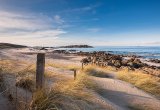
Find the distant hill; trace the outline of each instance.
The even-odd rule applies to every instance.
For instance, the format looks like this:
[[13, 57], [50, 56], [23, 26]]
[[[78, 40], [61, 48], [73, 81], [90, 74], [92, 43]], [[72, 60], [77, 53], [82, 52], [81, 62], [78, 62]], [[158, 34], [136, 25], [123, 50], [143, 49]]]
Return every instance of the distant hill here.
[[93, 48], [93, 46], [85, 45], [70, 45], [66, 46], [61, 46], [58, 48]]
[[24, 48], [28, 46], [14, 44], [6, 43], [0, 43], [0, 49], [13, 48]]

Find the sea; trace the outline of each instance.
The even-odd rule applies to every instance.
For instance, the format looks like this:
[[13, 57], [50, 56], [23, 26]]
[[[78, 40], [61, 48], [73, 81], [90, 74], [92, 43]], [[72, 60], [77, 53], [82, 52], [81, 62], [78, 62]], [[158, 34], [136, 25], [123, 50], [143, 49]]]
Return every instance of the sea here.
[[93, 48], [63, 48], [61, 49], [72, 50], [87, 52], [99, 51], [103, 51], [114, 54], [127, 55], [136, 55], [142, 57], [146, 59], [160, 59], [160, 46], [152, 47], [154, 46], [96, 46]]

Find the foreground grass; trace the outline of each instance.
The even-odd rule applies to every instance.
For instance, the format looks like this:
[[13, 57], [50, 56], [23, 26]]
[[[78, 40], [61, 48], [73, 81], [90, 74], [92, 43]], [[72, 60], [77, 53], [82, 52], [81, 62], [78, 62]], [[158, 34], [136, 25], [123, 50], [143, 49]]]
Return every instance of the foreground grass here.
[[92, 110], [92, 106], [90, 106], [90, 103], [92, 103], [91, 98], [92, 100], [92, 94], [89, 92], [88, 92], [87, 88], [91, 89], [95, 89], [96, 87], [94, 83], [89, 79], [88, 79], [87, 75], [83, 74], [80, 74], [77, 79], [78, 80], [65, 80], [56, 82], [53, 86], [50, 91], [40, 90], [35, 93], [34, 96], [32, 104], [32, 108], [35, 110], [47, 110], [45, 109], [59, 110], [63, 109], [64, 110], [78, 110], [82, 109], [87, 108], [87, 110]]
[[160, 97], [160, 78], [152, 76], [148, 74], [144, 74], [143, 72], [139, 71], [134, 71], [122, 70], [118, 72], [118, 76], [117, 77], [122, 80], [130, 83], [141, 89], [154, 95], [158, 97]]
[[147, 74], [143, 73], [143, 71], [139, 70], [132, 71], [131, 69], [130, 71], [126, 68], [124, 68], [117, 70], [113, 70], [115, 69], [110, 67], [105, 68], [99, 67], [92, 65], [88, 65], [90, 66], [86, 66], [84, 70], [88, 75], [90, 75], [98, 77], [103, 77], [103, 78], [112, 76], [112, 70], [114, 73], [116, 71], [116, 75], [115, 73], [114, 74], [113, 77], [115, 75], [118, 79], [128, 82], [134, 85], [138, 88], [143, 90], [151, 94], [156, 96], [156, 97], [160, 98], [160, 78]]

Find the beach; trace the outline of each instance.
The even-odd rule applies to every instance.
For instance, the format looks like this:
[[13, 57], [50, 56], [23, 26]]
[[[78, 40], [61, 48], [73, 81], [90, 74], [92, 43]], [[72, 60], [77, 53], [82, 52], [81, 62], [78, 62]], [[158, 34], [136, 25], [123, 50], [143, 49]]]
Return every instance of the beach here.
[[[128, 67], [128, 71], [137, 71], [142, 72], [142, 71], [147, 74], [147, 69], [153, 73], [153, 70], [159, 72], [160, 70], [156, 70], [149, 67], [151, 67], [158, 68], [160, 64], [147, 61], [144, 59], [137, 57], [142, 62], [140, 63], [149, 64], [149, 66], [144, 65], [145, 71], [140, 68], [129, 68], [128, 66], [124, 67], [125, 66], [119, 67], [106, 65], [106, 67], [104, 65], [104, 67], [98, 64], [93, 64], [95, 66], [94, 71], [89, 74], [91, 74], [90, 78], [98, 85], [100, 91], [96, 92], [91, 90], [86, 90], [93, 94], [94, 100], [92, 100], [93, 105], [91, 104], [92, 107], [88, 107], [89, 110], [89, 108], [96, 109], [107, 109], [107, 108], [115, 110], [129, 110], [134, 106], [139, 106], [143, 104], [142, 108], [144, 107], [148, 108], [152, 108], [152, 110], [159, 110], [160, 106], [160, 102], [157, 95], [152, 95], [149, 93], [138, 88], [134, 85], [130, 84], [127, 82], [117, 79], [117, 72], [124, 68]], [[57, 51], [57, 48], [55, 52], [50, 50], [39, 50], [32, 48], [24, 48], [20, 49], [7, 49], [1, 50], [0, 57], [1, 55], [1, 65], [4, 60], [10, 61], [14, 62], [14, 67], [23, 68], [28, 65], [35, 65], [36, 63], [36, 57], [37, 53], [45, 53], [46, 64], [45, 71], [51, 71], [49, 79], [47, 78], [46, 77], [47, 82], [50, 86], [53, 85], [56, 80], [60, 80], [64, 79], [62, 77], [66, 79], [73, 79], [73, 72], [69, 70], [73, 68], [75, 68], [78, 72], [78, 68], [81, 69], [82, 61], [82, 59], [85, 59], [91, 56], [91, 53], [82, 52], [80, 53], [67, 53], [63, 51], [63, 53], [61, 50]], [[101, 77], [92, 75], [95, 70], [98, 71], [102, 71], [101, 67], [102, 68], [108, 68], [108, 66], [111, 68], [103, 72], [106, 74], [110, 75], [106, 77], [104, 76]], [[131, 59], [133, 57], [129, 56], [127, 57], [125, 56], [121, 56], [121, 54], [118, 58]], [[159, 73], [158, 76], [155, 71], [155, 74], [148, 74], [154, 77], [159, 77]], [[83, 67], [87, 70], [88, 66], [92, 64], [89, 63]], [[56, 74], [55, 73], [61, 76], [55, 78], [51, 76]], [[10, 82], [9, 85], [14, 85], [14, 78], [11, 84]], [[31, 99], [31, 96], [28, 96], [28, 103]], [[114, 60], [115, 55], [108, 55], [112, 56], [112, 60]], [[23, 94], [22, 90], [19, 94]], [[31, 95], [31, 91], [27, 93]], [[103, 54], [99, 52], [97, 53], [96, 54]], [[94, 54], [96, 53], [92, 53], [92, 55], [96, 55]]]

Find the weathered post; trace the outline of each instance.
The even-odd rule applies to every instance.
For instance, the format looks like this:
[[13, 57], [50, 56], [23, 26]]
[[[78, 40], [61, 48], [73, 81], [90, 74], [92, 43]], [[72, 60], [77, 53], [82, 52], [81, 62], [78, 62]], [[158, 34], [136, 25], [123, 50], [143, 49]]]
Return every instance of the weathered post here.
[[45, 64], [45, 53], [38, 53], [37, 55], [37, 59], [36, 72], [36, 88], [39, 89], [43, 88], [44, 82], [44, 78]]
[[76, 80], [77, 72], [76, 74], [76, 69], [74, 69], [74, 80]]
[[85, 68], [83, 67], [84, 65], [82, 61], [82, 70]]

